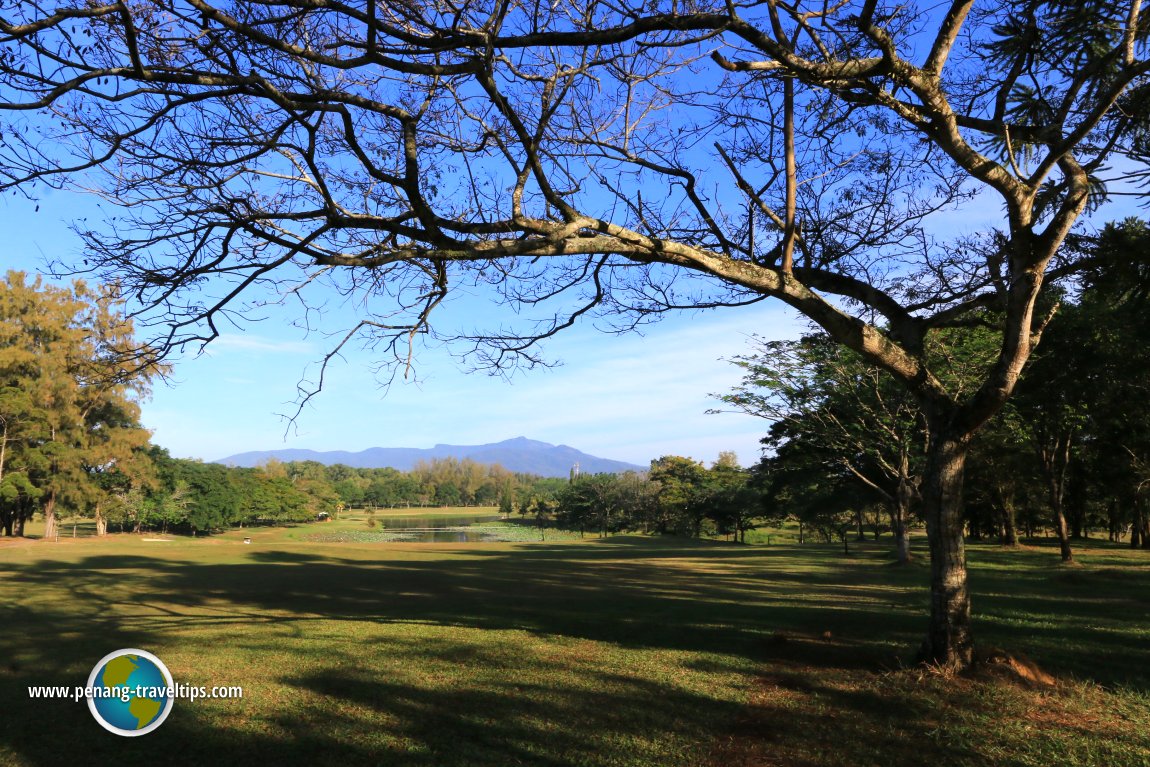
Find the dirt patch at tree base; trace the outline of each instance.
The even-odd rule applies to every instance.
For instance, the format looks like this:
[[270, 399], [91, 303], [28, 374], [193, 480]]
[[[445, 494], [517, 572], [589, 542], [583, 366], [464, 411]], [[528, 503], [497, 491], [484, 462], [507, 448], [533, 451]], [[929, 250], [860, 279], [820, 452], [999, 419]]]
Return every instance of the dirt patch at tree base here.
[[904, 666], [836, 636], [820, 632], [807, 635], [777, 633], [764, 641], [768, 668], [756, 681], [743, 713], [725, 733], [719, 734], [704, 764], [714, 767], [846, 767], [850, 765], [918, 766], [924, 764], [982, 765], [1019, 747], [1019, 738], [1042, 732], [1054, 746], [1065, 738], [1082, 740], [1084, 725], [1097, 737], [1103, 731], [1121, 732], [1121, 722], [1106, 715], [1106, 692], [1099, 687], [1069, 682], [1062, 684], [1027, 657], [992, 647], [979, 652], [975, 668], [964, 674], [945, 673], [926, 666]]
[[1037, 689], [1055, 687], [1058, 681], [1051, 675], [1043, 670], [1033, 661], [1021, 653], [1010, 653], [994, 647], [976, 651], [976, 664], [972, 672], [974, 678], [991, 678], [1012, 681]]

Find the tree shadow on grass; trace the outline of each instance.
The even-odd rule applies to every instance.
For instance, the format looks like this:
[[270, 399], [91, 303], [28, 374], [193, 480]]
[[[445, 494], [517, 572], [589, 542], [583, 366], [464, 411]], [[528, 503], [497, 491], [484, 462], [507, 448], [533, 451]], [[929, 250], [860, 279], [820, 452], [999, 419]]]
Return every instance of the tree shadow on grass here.
[[1054, 690], [1030, 688], [1013, 679], [979, 676], [975, 678], [955, 677], [914, 669], [876, 674], [869, 671], [811, 666], [799, 659], [775, 663], [760, 679], [750, 704], [739, 716], [729, 738], [718, 740], [710, 762], [717, 767], [825, 767], [946, 765], [950, 767], [1033, 767], [1037, 765], [1143, 765], [1150, 750], [1150, 733], [1132, 727], [1129, 719], [1108, 712], [1113, 699], [1097, 688], [1074, 686]]
[[[217, 562], [181, 558], [176, 550], [155, 557], [106, 554], [0, 563], [0, 577], [20, 599], [4, 609], [0, 640], [10, 665], [0, 671], [0, 707], [18, 714], [0, 719], [0, 761], [41, 765], [94, 761], [126, 765], [163, 760], [175, 764], [231, 763], [260, 758], [286, 764], [541, 764], [606, 763], [629, 750], [648, 763], [673, 763], [679, 755], [652, 758], [669, 732], [702, 741], [737, 716], [739, 706], [724, 700], [635, 677], [613, 678], [603, 669], [580, 665], [572, 676], [559, 673], [583, 652], [602, 653], [625, 647], [658, 653], [703, 653], [691, 671], [744, 676], [762, 657], [765, 632], [808, 626], [863, 624], [876, 618], [861, 586], [839, 605], [828, 599], [832, 574], [789, 574], [761, 551], [704, 544], [657, 545], [641, 540], [610, 545], [428, 550], [372, 559], [362, 552], [336, 557], [296, 549], [252, 550], [235, 547]], [[315, 699], [305, 706], [284, 701], [284, 715], [232, 730], [197, 716], [198, 704], [182, 704], [164, 726], [146, 738], [122, 740], [101, 731], [81, 703], [28, 699], [27, 685], [82, 685], [96, 659], [127, 646], [187, 657], [198, 667], [212, 669], [220, 636], [248, 657], [278, 664], [245, 672], [264, 675]], [[492, 654], [473, 637], [404, 645], [371, 626], [439, 626], [449, 630], [519, 632], [557, 654], [533, 662], [540, 681], [523, 677], [512, 656]], [[436, 684], [389, 679], [368, 667], [354, 673], [344, 666], [348, 651], [406, 658], [399, 666], [494, 670], [495, 678], [442, 690]], [[581, 755], [588, 729], [609, 746]], [[357, 636], [326, 648], [315, 633]], [[908, 635], [918, 630], [912, 609], [900, 619]]]
[[[410, 765], [488, 765], [496, 767], [513, 764], [564, 765], [607, 762], [625, 764], [661, 756], [669, 762], [681, 755], [658, 743], [663, 734], [674, 730], [678, 739], [702, 744], [710, 740], [715, 723], [729, 721], [740, 713], [742, 706], [629, 677], [584, 670], [582, 688], [556, 689], [544, 682], [534, 683], [509, 677], [497, 683], [483, 682], [439, 689], [413, 688], [363, 673], [349, 672], [294, 677], [289, 683], [312, 694], [322, 694], [354, 710], [365, 710], [389, 723], [389, 737], [403, 744]], [[616, 746], [609, 755], [590, 745], [599, 738]]]
[[971, 581], [974, 588], [975, 630], [980, 643], [1027, 655], [1047, 671], [1061, 678], [1072, 677], [1109, 686], [1150, 690], [1150, 642], [1146, 642], [1150, 618], [1150, 559], [1119, 545], [1093, 540], [1089, 546], [1079, 541], [1076, 564], [1064, 565], [1059, 560], [1056, 542], [1023, 549], [1006, 549], [990, 545], [971, 546]]
[[[243, 764], [428, 767], [504, 767], [508, 765], [664, 765], [682, 759], [681, 742], [708, 743], [716, 726], [736, 719], [742, 706], [631, 679], [587, 678], [587, 690], [559, 690], [516, 683], [436, 689], [407, 686], [364, 672], [336, 671], [284, 677], [290, 687], [316, 704], [266, 716], [259, 726], [264, 732], [233, 729], [203, 718], [193, 704], [179, 703], [168, 720], [157, 731], [140, 738], [119, 738], [101, 730], [82, 704], [22, 700], [5, 685], [0, 688], [0, 703], [29, 717], [0, 725], [0, 762], [40, 767], [83, 764], [113, 764], [125, 767], [160, 764], [197, 766]], [[674, 732], [677, 742], [660, 743], [669, 732]]]
[[[929, 732], [931, 697], [906, 702], [872, 683], [918, 640], [924, 624], [925, 585], [920, 570], [880, 568], [873, 550], [848, 560], [808, 547], [759, 548], [618, 538], [607, 544], [405, 549], [350, 549], [338, 556], [296, 549], [230, 548], [227, 561], [103, 554], [0, 564], [0, 578], [17, 598], [0, 608], [0, 641], [8, 666], [0, 664], [0, 707], [15, 714], [0, 718], [0, 763], [54, 764], [233, 763], [267, 758], [278, 764], [538, 765], [628, 763], [621, 753], [651, 762], [657, 752], [660, 733], [683, 732], [701, 742], [723, 735], [743, 714], [732, 702], [578, 663], [578, 642], [666, 654], [694, 653], [684, 667], [701, 673], [746, 675], [750, 668], [768, 668], [769, 718], [755, 726], [768, 735], [790, 724], [816, 751], [785, 739], [778, 748], [801, 765], [822, 747], [836, 744], [836, 727], [861, 740], [869, 728], [888, 728], [873, 740], [896, 755], [891, 764], [908, 764], [917, 751], [896, 745], [899, 739]], [[277, 665], [247, 671], [295, 691], [301, 702], [262, 706], [259, 720], [231, 729], [189, 703], [147, 738], [122, 740], [100, 731], [83, 704], [28, 700], [27, 685], [82, 684], [95, 660], [120, 647], [184, 648], [198, 666], [212, 668], [218, 637], [226, 637], [250, 659], [275, 658]], [[976, 601], [999, 636], [1021, 640], [1033, 626], [992, 623], [1027, 608], [1026, 597], [1009, 592], [1020, 585], [1039, 601], [1066, 591], [1044, 592], [1035, 572], [988, 569], [976, 574]], [[516, 669], [516, 648], [493, 650], [479, 640], [455, 637], [453, 630], [546, 639], [558, 654], [533, 666], [576, 669], [568, 676]], [[1052, 647], [1087, 631], [1107, 610], [1086, 597], [1098, 584], [1089, 579], [1068, 608], [1077, 628], [1062, 623], [1044, 628]], [[415, 634], [406, 644], [373, 626], [441, 626], [438, 644]], [[1124, 636], [1098, 639], [1143, 668], [1149, 651]], [[408, 669], [468, 669], [451, 685], [403, 677]], [[348, 652], [395, 657], [392, 665], [357, 664]], [[583, 749], [584, 732], [596, 732], [608, 751]], [[859, 725], [819, 719], [853, 711]], [[967, 745], [951, 743], [944, 752], [967, 760]]]
[[[820, 572], [788, 573], [765, 555], [694, 546], [653, 549], [641, 546], [639, 552], [612, 550], [607, 558], [591, 547], [560, 547], [550, 550], [533, 547], [496, 553], [477, 548], [442, 558], [371, 560], [321, 556], [293, 551], [255, 551], [241, 561], [212, 564], [135, 556], [92, 556], [73, 561], [56, 561], [22, 569], [9, 565], [9, 574], [33, 590], [65, 582], [90, 613], [114, 617], [117, 607], [159, 605], [194, 608], [216, 603], [227, 606], [216, 619], [243, 621], [256, 612], [287, 620], [317, 618], [357, 621], [425, 621], [482, 628], [514, 629], [620, 643], [628, 646], [724, 652], [757, 657], [757, 640], [773, 631], [811, 626], [821, 631], [870, 622], [880, 610], [888, 629], [917, 632], [912, 602], [887, 589], [854, 585], [846, 595], [839, 592], [843, 574]], [[720, 564], [716, 571], [695, 569], [698, 562], [675, 562], [687, 554]], [[731, 559], [746, 560], [746, 568], [731, 568]]]

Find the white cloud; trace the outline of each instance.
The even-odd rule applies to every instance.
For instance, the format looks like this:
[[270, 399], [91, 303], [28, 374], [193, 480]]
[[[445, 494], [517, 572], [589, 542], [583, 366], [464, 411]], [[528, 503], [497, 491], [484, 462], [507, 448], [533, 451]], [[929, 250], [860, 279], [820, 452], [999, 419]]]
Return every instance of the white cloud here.
[[208, 345], [205, 352], [209, 356], [214, 352], [227, 352], [231, 351], [250, 352], [265, 352], [278, 354], [315, 355], [319, 352], [314, 344], [304, 341], [279, 339], [247, 333], [222, 334]]
[[416, 385], [398, 381], [385, 393], [370, 373], [370, 355], [355, 352], [329, 369], [326, 389], [306, 407], [285, 441], [285, 424], [278, 414], [295, 412], [291, 404], [301, 373], [323, 353], [319, 346], [255, 335], [230, 334], [218, 340], [228, 353], [194, 359], [176, 369], [182, 385], [157, 392], [156, 402], [145, 410], [145, 421], [156, 430], [156, 441], [179, 455], [197, 455], [209, 459], [247, 450], [287, 447], [358, 450], [374, 446], [427, 447], [439, 442], [466, 444], [495, 441], [519, 435], [569, 445], [593, 454], [642, 464], [663, 454], [680, 454], [711, 462], [721, 450], [735, 450], [746, 465], [755, 461], [766, 422], [743, 415], [706, 415], [718, 402], [708, 395], [727, 392], [740, 381], [741, 371], [724, 360], [750, 351], [750, 338], [756, 332], [770, 338], [795, 337], [806, 327], [780, 305], [763, 305], [694, 316], [679, 316], [649, 327], [646, 335], [615, 336], [581, 328], [555, 338], [546, 351], [564, 361], [563, 366], [516, 375], [512, 381], [459, 371], [446, 355], [430, 353], [417, 360], [422, 378]]

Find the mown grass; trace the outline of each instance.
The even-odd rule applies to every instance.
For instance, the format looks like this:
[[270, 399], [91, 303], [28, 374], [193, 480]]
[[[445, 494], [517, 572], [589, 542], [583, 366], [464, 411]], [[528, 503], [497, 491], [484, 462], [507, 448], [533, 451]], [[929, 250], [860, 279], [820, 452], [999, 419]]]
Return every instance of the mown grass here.
[[[844, 558], [837, 546], [755, 546], [629, 536], [541, 543], [417, 544], [311, 543], [299, 536], [360, 521], [259, 529], [161, 543], [132, 536], [0, 545], [0, 764], [231, 764], [257, 760], [273, 764], [518, 765], [984, 765], [1150, 765], [1150, 556], [1113, 547], [1079, 550], [1077, 567], [1059, 567], [1053, 550], [971, 547], [978, 641], [1027, 655], [1061, 681], [1055, 688], [1034, 688], [990, 672], [971, 678], [947, 678], [910, 665], [926, 613], [925, 566], [893, 567], [884, 544], [866, 543]], [[156, 653], [184, 685], [243, 685], [243, 700], [180, 702], [160, 730], [139, 739], [120, 739], [101, 730], [81, 703], [28, 699], [27, 685], [81, 685], [99, 657], [126, 646]]]

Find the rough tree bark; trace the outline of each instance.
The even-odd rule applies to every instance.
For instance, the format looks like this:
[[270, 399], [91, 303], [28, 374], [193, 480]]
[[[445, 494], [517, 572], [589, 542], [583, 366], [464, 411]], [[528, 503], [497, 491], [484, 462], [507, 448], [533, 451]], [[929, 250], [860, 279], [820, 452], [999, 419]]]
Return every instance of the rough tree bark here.
[[963, 532], [964, 518], [962, 500], [964, 467], [969, 443], [965, 438], [951, 438], [941, 428], [931, 443], [923, 478], [922, 503], [927, 523], [927, 534], [930, 551], [931, 613], [928, 637], [922, 653], [925, 660], [947, 667], [964, 667], [970, 665], [973, 655], [973, 640], [970, 623], [971, 605], [967, 582], [967, 574]]

